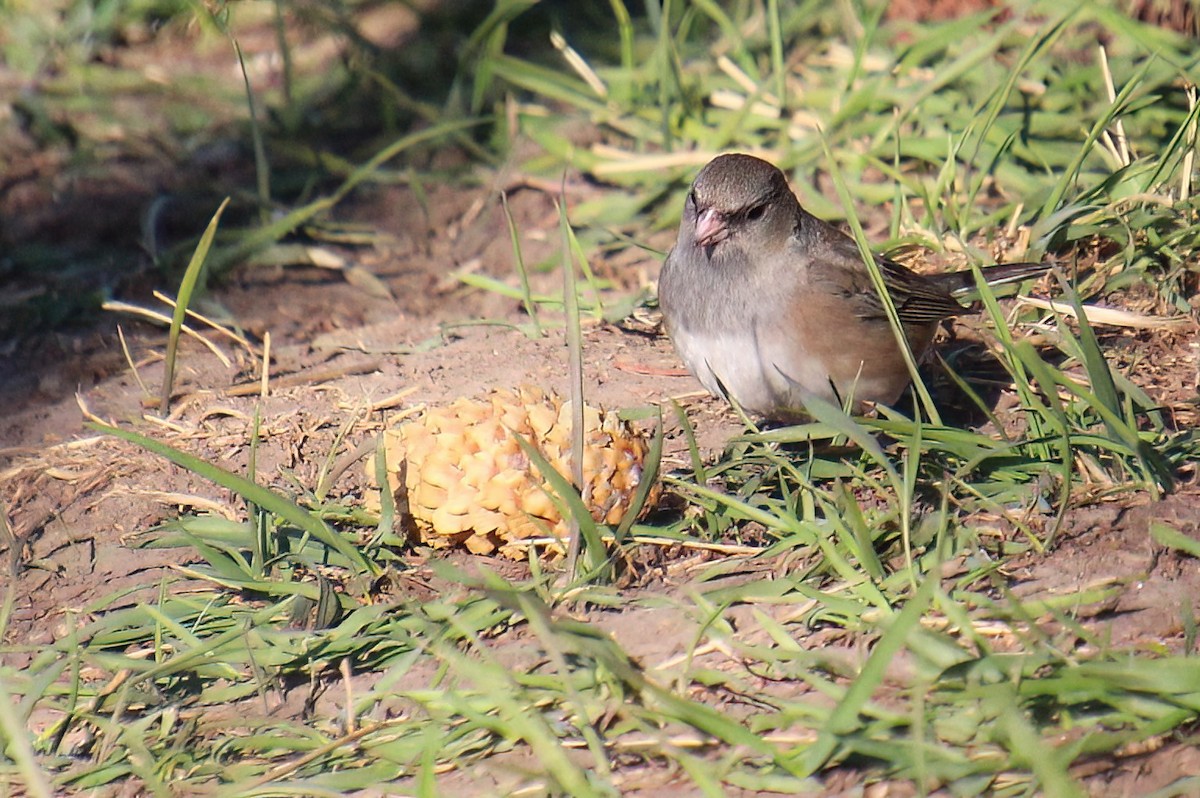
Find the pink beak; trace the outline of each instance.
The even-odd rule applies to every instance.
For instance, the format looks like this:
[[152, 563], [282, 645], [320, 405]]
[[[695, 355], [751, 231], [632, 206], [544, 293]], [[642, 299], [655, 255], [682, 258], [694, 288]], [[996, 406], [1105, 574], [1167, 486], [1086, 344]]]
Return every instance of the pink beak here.
[[700, 212], [697, 217], [696, 223], [695, 240], [697, 245], [704, 247], [710, 247], [726, 239], [729, 233], [725, 217], [715, 209], [709, 208]]

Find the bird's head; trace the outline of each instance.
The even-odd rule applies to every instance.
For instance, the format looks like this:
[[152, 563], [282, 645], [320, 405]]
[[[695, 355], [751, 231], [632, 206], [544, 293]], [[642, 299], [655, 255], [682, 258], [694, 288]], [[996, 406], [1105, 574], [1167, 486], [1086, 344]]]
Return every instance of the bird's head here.
[[781, 171], [764, 160], [746, 154], [726, 154], [713, 159], [697, 174], [686, 202], [683, 222], [685, 238], [690, 224], [692, 244], [703, 250], [710, 261], [728, 239], [737, 239], [740, 248], [756, 252], [766, 252], [784, 246], [796, 226], [798, 205]]

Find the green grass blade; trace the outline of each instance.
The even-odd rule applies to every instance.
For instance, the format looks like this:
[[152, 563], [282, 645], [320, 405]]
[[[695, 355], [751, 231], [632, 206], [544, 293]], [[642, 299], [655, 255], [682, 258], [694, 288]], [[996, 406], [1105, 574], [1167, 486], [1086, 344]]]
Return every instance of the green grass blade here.
[[141, 447], [242, 496], [246, 500], [294, 525], [341, 555], [354, 570], [377, 575], [379, 569], [362, 555], [358, 549], [328, 527], [324, 522], [280, 495], [252, 481], [168, 445], [134, 432], [89, 421], [86, 426], [99, 432], [123, 439]]
[[180, 333], [193, 294], [214, 239], [221, 215], [230, 202], [227, 197], [217, 209], [201, 237], [185, 270], [176, 300], [169, 332], [164, 369], [163, 385], [159, 409], [160, 415], [167, 416], [173, 386]]

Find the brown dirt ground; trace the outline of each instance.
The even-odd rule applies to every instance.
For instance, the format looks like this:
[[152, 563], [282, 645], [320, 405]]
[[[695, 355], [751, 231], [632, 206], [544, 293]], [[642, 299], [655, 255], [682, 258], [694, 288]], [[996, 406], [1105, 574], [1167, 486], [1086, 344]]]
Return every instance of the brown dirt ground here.
[[[314, 485], [342, 427], [352, 425], [338, 456], [378, 431], [387, 413], [363, 411], [390, 396], [409, 390], [396, 409], [527, 383], [565, 391], [566, 349], [558, 329], [536, 341], [505, 327], [455, 325], [468, 319], [526, 322], [518, 303], [459, 284], [454, 271], [478, 269], [513, 283], [512, 255], [501, 210], [489, 188], [469, 190], [443, 186], [432, 190], [427, 219], [410, 192], [402, 188], [364, 190], [344, 212], [389, 234], [372, 248], [345, 249], [339, 254], [383, 280], [396, 299], [380, 298], [348, 282], [340, 272], [304, 267], [239, 272], [215, 294], [249, 334], [273, 337], [272, 391], [264, 402], [258, 472], [281, 488], [280, 469], [287, 468], [305, 485]], [[183, 347], [174, 408], [167, 421], [154, 421], [116, 340], [115, 324], [123, 323], [141, 379], [154, 390], [161, 382], [163, 342], [161, 332], [115, 316], [85, 331], [24, 337], [5, 351], [9, 367], [0, 390], [0, 505], [16, 542], [0, 540], [3, 581], [16, 580], [16, 604], [5, 644], [43, 645], [60, 636], [66, 610], [86, 612], [91, 601], [126, 587], [153, 586], [179, 552], [129, 548], [130, 537], [203, 501], [237, 513], [233, 496], [135, 447], [88, 433], [80, 403], [100, 418], [138, 427], [230, 469], [245, 468], [256, 397], [230, 389], [257, 380], [254, 361], [225, 340], [215, 339], [235, 360], [230, 369], [192, 341]], [[1086, 621], [1096, 634], [1118, 645], [1179, 650], [1183, 639], [1181, 612], [1200, 607], [1200, 572], [1195, 561], [1158, 549], [1149, 538], [1149, 524], [1157, 519], [1200, 539], [1200, 485], [1194, 468], [1173, 495], [1155, 504], [1134, 496], [1072, 511], [1052, 553], [1028, 556], [1007, 570], [1013, 589], [1024, 597], [1045, 596], [1114, 581], [1133, 587]], [[585, 330], [586, 391], [598, 403], [623, 407], [683, 398], [707, 451], [714, 451], [739, 425], [681, 371], [668, 342], [649, 325], [592, 325]], [[1109, 339], [1120, 355], [1156, 365], [1132, 376], [1189, 424], [1195, 421], [1197, 362], [1193, 327], [1184, 331], [1125, 334]], [[1160, 749], [1082, 765], [1077, 772], [1096, 795], [1138, 795], [1200, 771], [1196, 750], [1168, 741]], [[594, 619], [642, 663], [662, 663], [687, 650], [696, 621], [673, 609], [595, 614]], [[552, 197], [528, 187], [510, 198], [530, 263], [555, 251], [557, 218]], [[688, 557], [663, 554], [648, 584], [628, 589], [670, 598], [688, 585]], [[631, 796], [684, 795], [673, 774], [649, 766], [627, 772], [625, 787]], [[594, 265], [631, 290], [655, 278], [659, 264], [651, 257]], [[502, 791], [511, 784], [493, 774], [521, 770], [521, 758], [515, 754], [484, 773], [455, 774], [464, 786]], [[834, 773], [826, 781], [829, 795], [862, 789], [853, 773]], [[409, 590], [440, 590], [431, 572], [415, 560]], [[363, 489], [356, 469], [349, 469], [333, 491], [355, 496]], [[670, 435], [667, 467], [682, 464], [683, 441]], [[567, 186], [572, 201], [581, 201], [591, 189], [581, 183]], [[747, 562], [743, 578], [761, 578], [761, 566]], [[538, 277], [538, 290], [558, 291], [551, 277]], [[665, 249], [669, 233], [649, 242]], [[719, 652], [709, 652], [714, 666], [723, 665]], [[903, 784], [887, 794], [911, 794]], [[838, 645], [813, 636], [812, 645]]]
[[[385, 250], [346, 253], [385, 281], [399, 300], [376, 299], [327, 271], [302, 267], [269, 273], [243, 273], [217, 295], [251, 333], [272, 332], [276, 384], [295, 376], [298, 384], [273, 390], [264, 407], [258, 470], [269, 477], [285, 467], [313, 486], [343, 424], [355, 425], [339, 455], [379, 429], [382, 412], [364, 418], [364, 408], [407, 389], [402, 406], [442, 402], [524, 382], [565, 391], [565, 344], [559, 330], [535, 341], [512, 329], [487, 326], [454, 327], [434, 349], [396, 354], [444, 333], [440, 325], [474, 317], [523, 322], [517, 303], [458, 285], [446, 275], [476, 258], [492, 273], [511, 276], [509, 243], [471, 230], [504, 229], [499, 208], [488, 204], [469, 226], [452, 233], [475, 198], [446, 188], [435, 196], [436, 218], [427, 226], [405, 227], [403, 191], [360, 200], [391, 212], [395, 242]], [[17, 603], [6, 643], [47, 644], [62, 634], [63, 613], [124, 587], [153, 586], [179, 552], [128, 548], [126, 539], [204, 499], [237, 513], [233, 496], [132, 446], [87, 434], [73, 391], [79, 377], [70, 362], [48, 365], [36, 378], [43, 390], [6, 415], [0, 428], [0, 495], [19, 545], [7, 548], [7, 577], [17, 579]], [[1158, 549], [1148, 537], [1149, 522], [1160, 519], [1188, 535], [1200, 538], [1200, 487], [1191, 471], [1177, 493], [1156, 504], [1131, 497], [1071, 512], [1053, 553], [1028, 556], [1008, 570], [1013, 589], [1024, 597], [1045, 596], [1114, 581], [1133, 587], [1088, 620], [1097, 634], [1120, 646], [1179, 649], [1183, 639], [1182, 611], [1199, 606], [1200, 574], [1194, 561]], [[78, 389], [83, 403], [99, 417], [135, 425], [228, 468], [244, 469], [256, 397], [229, 395], [228, 388], [255, 380], [248, 362], [229, 370], [196, 344], [184, 347], [179, 393], [167, 424], [148, 421], [139, 390], [110, 335], [100, 332], [79, 361], [106, 360], [115, 364]], [[594, 400], [614, 407], [681, 398], [692, 408], [695, 424], [710, 452], [738, 427], [730, 415], [681, 374], [668, 342], [654, 331], [593, 324], [585, 333], [587, 391]], [[593, 618], [642, 663], [664, 662], [686, 650], [696, 622], [673, 610], [639, 610]], [[1200, 760], [1182, 747], [1171, 746], [1095, 767], [1088, 781], [1097, 795], [1134, 795], [1186, 775], [1200, 775]], [[549, 246], [557, 224], [551, 198], [528, 190], [511, 201], [530, 251]], [[1164, 394], [1194, 390], [1195, 355], [1184, 336], [1140, 336], [1130, 345], [1169, 349], [1181, 367], [1159, 381]], [[155, 387], [161, 378], [161, 334], [147, 330], [133, 344], [142, 380]], [[633, 591], [656, 591], [668, 598], [687, 586], [688, 559], [664, 557], [657, 580]], [[648, 768], [627, 774], [629, 795], [661, 795], [679, 790], [671, 774]], [[656, 273], [657, 263], [624, 266], [624, 278], [630, 286]], [[354, 495], [361, 490], [357, 469], [349, 469], [334, 491]], [[417, 568], [412, 589], [439, 590], [430, 572]], [[677, 434], [669, 440], [668, 465], [682, 465], [683, 443]], [[455, 776], [475, 785], [488, 784], [500, 762], [485, 772]], [[855, 783], [851, 773], [833, 777], [832, 785]]]

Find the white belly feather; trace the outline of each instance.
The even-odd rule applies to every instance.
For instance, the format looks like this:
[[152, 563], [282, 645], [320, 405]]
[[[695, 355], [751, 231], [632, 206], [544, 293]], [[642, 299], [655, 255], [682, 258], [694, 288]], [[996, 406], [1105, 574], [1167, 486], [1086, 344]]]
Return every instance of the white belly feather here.
[[735, 335], [727, 330], [721, 335], [676, 331], [675, 344], [683, 360], [708, 391], [718, 396], [729, 395], [747, 411], [760, 414], [770, 414], [782, 408], [802, 409], [804, 396], [815, 395], [833, 400], [828, 371], [820, 361], [796, 349], [793, 340], [791, 350], [775, 352], [750, 331], [743, 335]]

